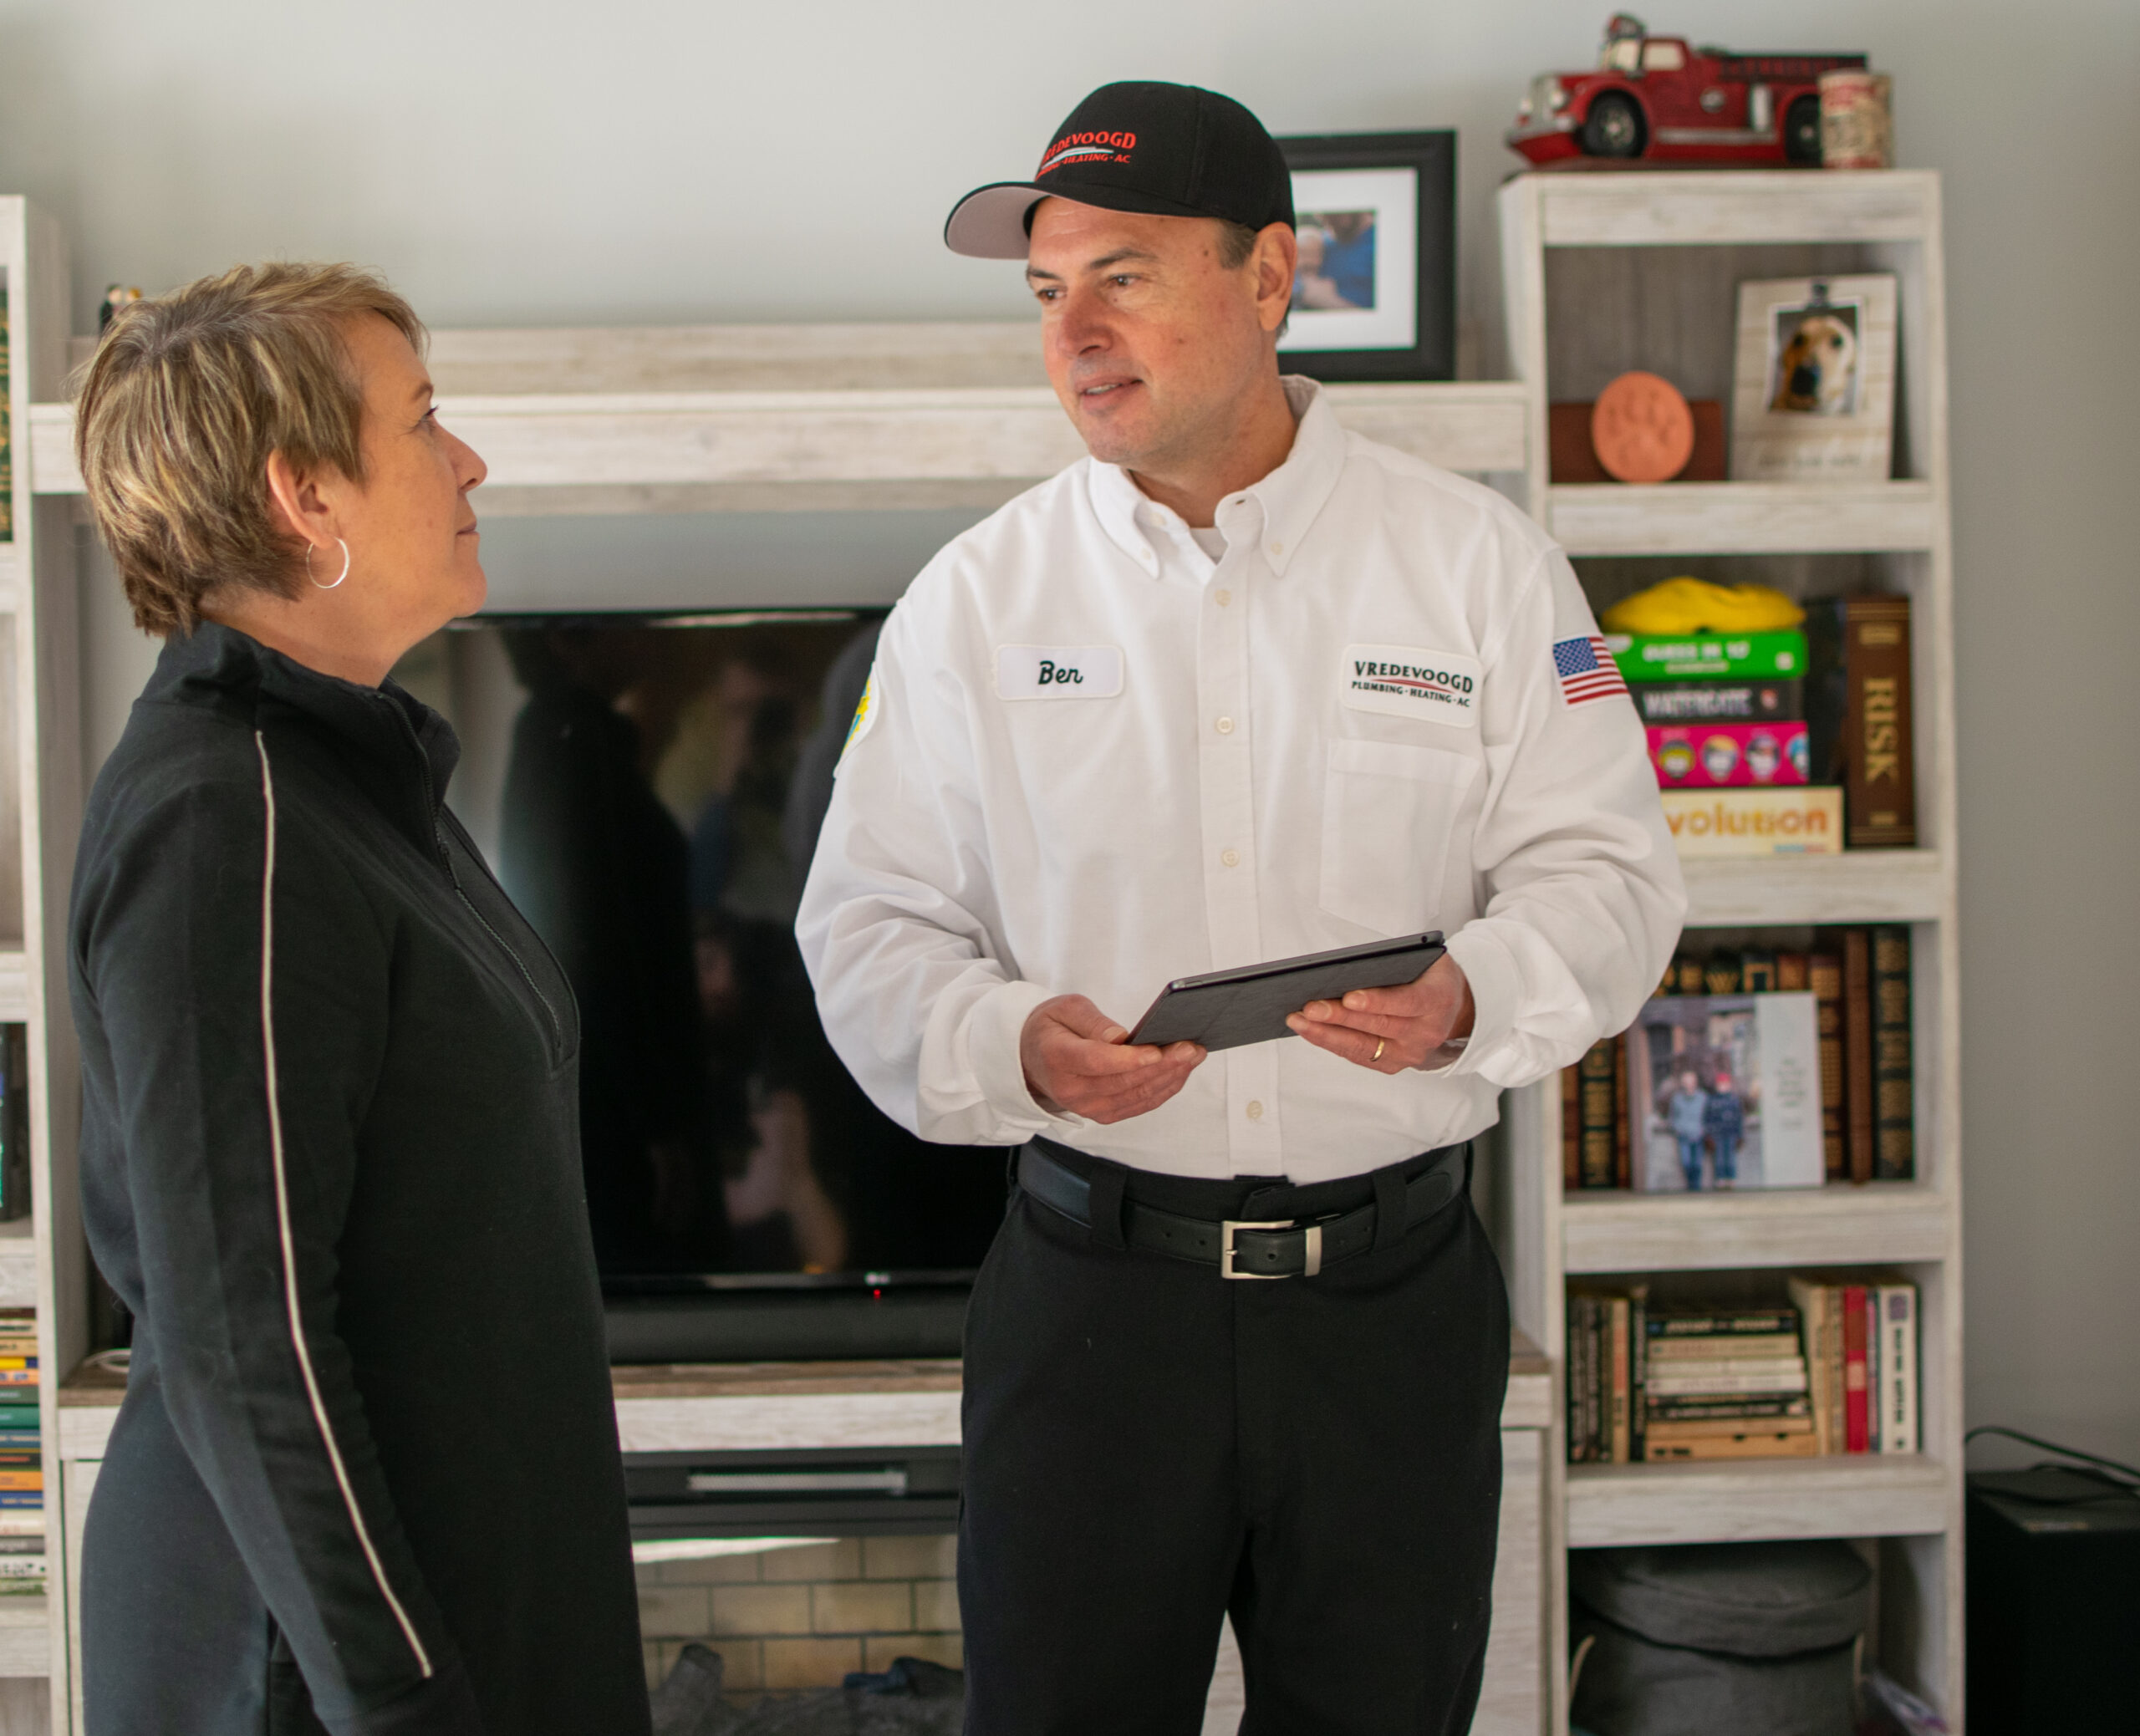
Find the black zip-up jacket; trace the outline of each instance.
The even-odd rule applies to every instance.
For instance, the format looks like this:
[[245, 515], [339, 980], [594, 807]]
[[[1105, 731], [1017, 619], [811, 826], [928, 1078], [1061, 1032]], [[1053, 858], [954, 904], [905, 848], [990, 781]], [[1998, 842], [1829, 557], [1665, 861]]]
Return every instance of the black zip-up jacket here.
[[130, 1384], [92, 1499], [83, 1568], [85, 1708], [91, 1736], [217, 1736], [325, 1729], [349, 1736], [642, 1736], [649, 1724], [624, 1499], [578, 1153], [575, 1093], [578, 1024], [569, 986], [441, 802], [459, 748], [446, 722], [392, 684], [374, 690], [321, 675], [224, 627], [171, 639], [90, 798], [75, 878], [69, 967], [84, 1067], [83, 1199], [92, 1253], [136, 1321]]

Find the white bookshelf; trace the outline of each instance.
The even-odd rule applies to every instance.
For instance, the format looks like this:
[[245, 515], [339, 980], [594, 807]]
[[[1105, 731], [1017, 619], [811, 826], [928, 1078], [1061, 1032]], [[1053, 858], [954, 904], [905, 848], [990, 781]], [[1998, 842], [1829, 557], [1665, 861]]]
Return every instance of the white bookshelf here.
[[[0, 726], [8, 741], [0, 766], [0, 1021], [27, 1026], [32, 1216], [0, 1225], [0, 1305], [37, 1306], [44, 1414], [43, 1447], [47, 1511], [57, 1510], [63, 1474], [54, 1428], [54, 1371], [73, 1367], [87, 1347], [87, 1270], [74, 1168], [79, 1077], [64, 974], [66, 908], [81, 804], [74, 532], [70, 503], [35, 495], [29, 452], [33, 403], [60, 395], [67, 361], [69, 272], [66, 244], [54, 219], [22, 197], [0, 196], [0, 272], [5, 274], [8, 323], [13, 537], [0, 547]], [[64, 1730], [68, 1647], [64, 1624], [48, 1621], [46, 1598], [0, 1598], [0, 1677], [50, 1677], [56, 1728]], [[64, 1541], [40, 1514], [10, 1510], [0, 1527], [15, 1535], [45, 1531], [51, 1582], [64, 1585]], [[54, 1306], [61, 1296], [82, 1299], [78, 1306]]]
[[1963, 1683], [1960, 1218], [1951, 561], [1939, 181], [1923, 172], [1638, 172], [1517, 175], [1498, 196], [1511, 369], [1528, 391], [1533, 450], [1546, 451], [1549, 404], [1592, 400], [1613, 375], [1638, 366], [1664, 374], [1690, 397], [1730, 403], [1736, 283], [1743, 279], [1880, 270], [1898, 277], [1902, 369], [1894, 479], [1831, 487], [1780, 484], [1554, 485], [1541, 466], [1531, 472], [1530, 509], [1571, 552], [1597, 606], [1678, 571], [1769, 583], [1802, 597], [1869, 587], [1911, 597], [1918, 848], [1809, 858], [1689, 862], [1690, 946], [1702, 946], [1700, 929], [1906, 922], [1913, 931], [1917, 1175], [1912, 1182], [1697, 1197], [1562, 1194], [1560, 1102], [1552, 1082], [1508, 1095], [1501, 1137], [1498, 1221], [1517, 1321], [1562, 1367], [1569, 1278], [1878, 1265], [1903, 1270], [1921, 1287], [1921, 1454], [1631, 1467], [1566, 1464], [1563, 1389], [1559, 1387], [1546, 1469], [1552, 1736], [1567, 1732], [1566, 1549], [1837, 1536], [1876, 1543], [1881, 1576], [1877, 1656], [1960, 1729]]

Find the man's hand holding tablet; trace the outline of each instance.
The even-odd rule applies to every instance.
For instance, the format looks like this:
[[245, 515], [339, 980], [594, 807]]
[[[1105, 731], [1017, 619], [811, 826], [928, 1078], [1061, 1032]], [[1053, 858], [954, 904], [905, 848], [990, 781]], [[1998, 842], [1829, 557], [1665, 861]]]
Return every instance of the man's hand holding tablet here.
[[[1438, 933], [1207, 975], [1170, 983], [1131, 1033], [1080, 995], [1057, 996], [1034, 1010], [1021, 1034], [1021, 1057], [1028, 1088], [1042, 1107], [1110, 1124], [1149, 1112], [1174, 1097], [1209, 1051], [1294, 1034], [1357, 1065], [1387, 1074], [1428, 1065], [1468, 1036], [1475, 1015], [1469, 986], [1460, 967], [1442, 951]], [[1419, 975], [1389, 978], [1425, 964]]]
[[1306, 1040], [1358, 1065], [1386, 1073], [1446, 1064], [1467, 1040], [1473, 1027], [1475, 1008], [1467, 979], [1455, 961], [1445, 954], [1415, 980], [1396, 987], [1351, 990], [1337, 1001], [1314, 1000], [1288, 1020], [1289, 1027]]

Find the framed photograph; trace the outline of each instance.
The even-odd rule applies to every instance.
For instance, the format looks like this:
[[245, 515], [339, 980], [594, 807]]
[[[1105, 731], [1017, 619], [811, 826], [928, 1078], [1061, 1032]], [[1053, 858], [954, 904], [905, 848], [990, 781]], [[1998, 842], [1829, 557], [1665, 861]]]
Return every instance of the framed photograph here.
[[1455, 133], [1439, 131], [1298, 136], [1278, 140], [1290, 167], [1301, 254], [1288, 325], [1278, 349], [1286, 369], [1327, 381], [1451, 379], [1455, 373]]
[[1887, 481], [1891, 475], [1897, 360], [1897, 287], [1893, 275], [1863, 275], [1750, 282], [1740, 284], [1730, 471], [1733, 481]]
[[1825, 1176], [1815, 996], [1808, 992], [1662, 996], [1647, 1001], [1625, 1041], [1633, 1189], [1641, 1193], [1671, 1193], [1821, 1186]]

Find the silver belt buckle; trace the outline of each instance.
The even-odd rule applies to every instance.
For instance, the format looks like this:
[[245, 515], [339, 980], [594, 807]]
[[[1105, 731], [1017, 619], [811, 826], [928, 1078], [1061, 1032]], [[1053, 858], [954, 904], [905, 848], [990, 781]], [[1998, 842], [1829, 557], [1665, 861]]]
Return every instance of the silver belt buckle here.
[[[1283, 1230], [1298, 1227], [1297, 1220], [1256, 1221], [1222, 1220], [1222, 1252], [1220, 1264], [1222, 1279], [1241, 1281], [1281, 1281], [1297, 1275], [1243, 1273], [1235, 1270], [1235, 1235], [1239, 1230]], [[1321, 1267], [1321, 1225], [1310, 1225], [1307, 1231], [1306, 1260], [1302, 1275], [1316, 1276]]]

